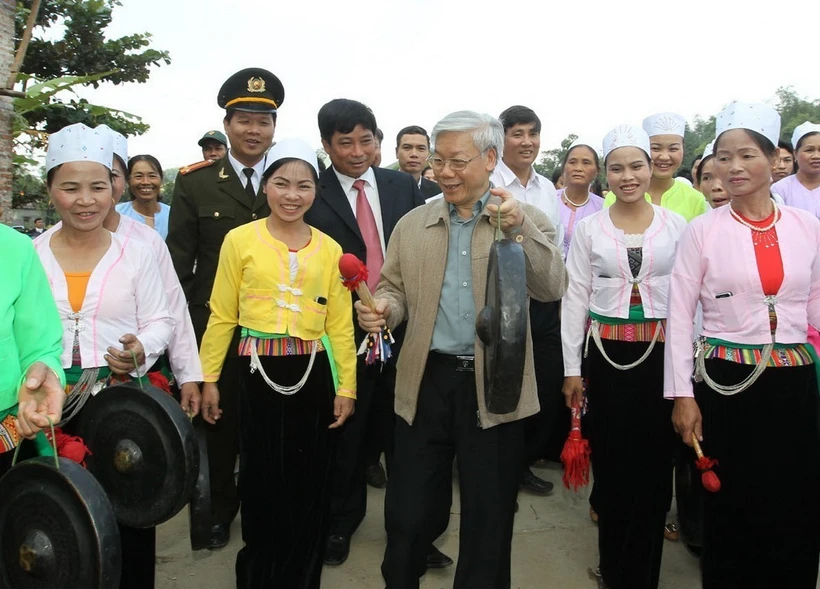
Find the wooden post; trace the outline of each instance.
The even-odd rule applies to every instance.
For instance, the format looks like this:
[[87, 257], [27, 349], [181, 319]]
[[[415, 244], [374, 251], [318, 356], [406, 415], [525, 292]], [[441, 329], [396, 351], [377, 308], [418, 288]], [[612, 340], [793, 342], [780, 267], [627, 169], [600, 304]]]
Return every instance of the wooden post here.
[[41, 2], [41, 0], [33, 0], [31, 11], [19, 46], [16, 53], [14, 61], [6, 86], [9, 89], [13, 89], [16, 82], [16, 78], [22, 65], [33, 31]]

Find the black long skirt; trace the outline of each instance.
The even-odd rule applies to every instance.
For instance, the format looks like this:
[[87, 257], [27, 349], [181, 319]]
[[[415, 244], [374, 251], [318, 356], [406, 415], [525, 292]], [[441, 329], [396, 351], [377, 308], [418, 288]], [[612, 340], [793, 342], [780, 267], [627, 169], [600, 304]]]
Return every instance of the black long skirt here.
[[[651, 354], [641, 365], [626, 371], [616, 370], [604, 359], [596, 346], [590, 345], [588, 361], [588, 409], [594, 423], [590, 436], [591, 455], [595, 479], [595, 508], [599, 516], [599, 540], [600, 568], [604, 580], [610, 589], [656, 589], [658, 585], [664, 537], [663, 532], [671, 488], [671, 476], [674, 433], [671, 422], [672, 402], [663, 399], [663, 343], [657, 343]], [[641, 356], [647, 348], [647, 343], [602, 340], [608, 356], [620, 364], [629, 364]]]
[[[331, 493], [331, 474], [337, 430], [327, 429], [333, 422], [334, 389], [331, 371], [326, 353], [317, 353], [311, 373], [304, 387], [294, 395], [287, 396], [271, 390], [257, 372], [250, 374], [248, 357], [240, 358], [242, 376], [239, 403], [240, 437], [240, 460], [239, 489], [241, 504], [242, 538], [245, 544], [236, 557], [237, 589], [319, 589], [329, 517]], [[288, 386], [300, 381], [310, 358], [306, 356], [260, 357], [261, 362], [269, 378], [279, 384]]]
[[[695, 393], [703, 418], [704, 453], [720, 462], [716, 471], [723, 485], [718, 493], [706, 493], [704, 508], [704, 527], [702, 563], [704, 589], [760, 589], [778, 587], [793, 589], [814, 589], [818, 578], [818, 556], [820, 552], [820, 443], [818, 439], [818, 386], [813, 366], [766, 369], [756, 383], [744, 392], [731, 396], [723, 396], [702, 383], [696, 384]], [[716, 359], [706, 362], [707, 373], [719, 384], [732, 384], [742, 381], [753, 367]]]

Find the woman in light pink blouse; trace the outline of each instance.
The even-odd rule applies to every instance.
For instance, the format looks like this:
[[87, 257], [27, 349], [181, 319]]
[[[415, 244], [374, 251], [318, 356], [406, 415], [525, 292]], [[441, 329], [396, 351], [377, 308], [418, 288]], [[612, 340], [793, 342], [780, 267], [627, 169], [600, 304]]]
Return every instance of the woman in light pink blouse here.
[[568, 253], [575, 227], [582, 219], [599, 211], [603, 208], [603, 198], [591, 192], [591, 185], [600, 171], [599, 156], [595, 149], [589, 143], [576, 139], [569, 148], [561, 167], [564, 186], [556, 193], [560, 203], [559, 210], [560, 219], [564, 227], [564, 242], [563, 246], [565, 258]]
[[[664, 374], [664, 396], [674, 399], [673, 426], [688, 446], [698, 437], [705, 453], [718, 461], [716, 472], [723, 484], [719, 492], [705, 494], [702, 567], [703, 589], [760, 588], [816, 589], [820, 548], [820, 444], [818, 440], [817, 356], [807, 342], [808, 323], [820, 324], [820, 221], [803, 210], [778, 205], [770, 196], [770, 175], [780, 128], [780, 116], [769, 105], [733, 103], [717, 116], [717, 137], [714, 148], [717, 173], [732, 202], [692, 221], [681, 239], [669, 289], [669, 319]], [[698, 303], [704, 308], [701, 333], [694, 334], [693, 321]], [[696, 349], [693, 359], [692, 342], [697, 334]], [[769, 466], [778, 474], [766, 476]]]

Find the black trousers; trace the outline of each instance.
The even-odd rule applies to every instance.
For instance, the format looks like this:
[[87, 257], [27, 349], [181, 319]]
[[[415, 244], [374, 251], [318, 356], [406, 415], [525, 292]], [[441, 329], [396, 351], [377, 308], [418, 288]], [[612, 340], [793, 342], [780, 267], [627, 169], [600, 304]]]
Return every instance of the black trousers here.
[[537, 391], [540, 407], [539, 413], [527, 419], [526, 468], [530, 463], [546, 457], [555, 458], [559, 456], [570, 427], [570, 416], [565, 404], [562, 392], [563, 378], [563, 361], [560, 335], [559, 302], [546, 303], [530, 300], [530, 319], [533, 342], [533, 352]]
[[[212, 510], [212, 523], [229, 525], [239, 511], [239, 497], [235, 480], [236, 463], [239, 451], [238, 406], [238, 393], [240, 386], [239, 362], [237, 354], [240, 330], [236, 329], [229, 347], [218, 384], [222, 414], [220, 420], [215, 424], [204, 423], [209, 464]], [[204, 305], [188, 305], [198, 343], [200, 345], [210, 314], [209, 308]]]
[[[659, 342], [644, 363], [627, 371], [616, 370], [604, 359], [595, 345], [590, 345], [588, 361], [588, 401], [594, 424], [589, 437], [595, 480], [595, 508], [599, 515], [599, 547], [601, 572], [609, 589], [656, 589], [658, 585], [664, 537], [663, 531], [671, 486], [672, 453], [675, 436], [671, 421], [673, 403], [663, 398], [663, 344]], [[627, 364], [639, 358], [646, 350], [648, 344], [604, 340], [603, 345], [608, 355], [618, 364]]]
[[452, 487], [452, 463], [457, 458], [461, 498], [460, 549], [454, 585], [458, 589], [508, 589], [510, 585], [510, 558], [515, 502], [524, 455], [525, 429], [521, 420], [481, 430], [477, 418], [475, 372], [456, 372], [454, 357], [430, 353], [420, 388], [416, 415], [413, 425], [397, 418], [394, 462], [386, 495], [385, 511], [387, 542], [382, 571], [388, 589], [416, 589], [425, 570], [425, 558], [431, 542], [439, 535], [442, 512]]
[[[249, 373], [249, 358], [239, 358], [242, 369], [242, 385], [239, 408], [241, 431], [240, 481], [242, 536], [245, 546], [238, 552], [236, 564], [237, 589], [319, 589], [329, 517], [331, 473], [337, 431], [327, 429], [333, 422], [334, 387], [327, 355], [323, 352], [317, 354], [311, 373], [304, 387], [298, 393], [288, 396], [270, 390], [258, 372]], [[291, 385], [301, 380], [310, 356], [284, 357], [262, 357], [261, 362], [268, 376], [280, 385]]]
[[[366, 366], [361, 355], [357, 364], [357, 398], [355, 414], [341, 429], [337, 440], [335, 464], [333, 470], [333, 496], [331, 504], [331, 522], [330, 533], [351, 537], [356, 530], [366, 514], [367, 498], [367, 490], [365, 475], [368, 454], [366, 444], [368, 425], [376, 398], [381, 395], [391, 396], [395, 382], [395, 364], [391, 363], [384, 367], [378, 365]], [[390, 470], [392, 459], [392, 444], [385, 446], [387, 466]]]
[[[702, 568], [703, 589], [760, 589], [778, 587], [793, 589], [815, 589], [818, 577], [818, 556], [820, 550], [820, 443], [818, 439], [818, 387], [813, 365], [799, 367], [766, 369], [755, 384], [744, 392], [731, 396], [719, 395], [702, 382], [695, 385], [695, 393], [703, 418], [703, 449], [705, 454], [719, 461], [716, 470], [722, 485], [719, 493], [705, 493]], [[706, 362], [707, 372], [719, 384], [732, 384], [742, 381], [753, 367], [715, 359]]]

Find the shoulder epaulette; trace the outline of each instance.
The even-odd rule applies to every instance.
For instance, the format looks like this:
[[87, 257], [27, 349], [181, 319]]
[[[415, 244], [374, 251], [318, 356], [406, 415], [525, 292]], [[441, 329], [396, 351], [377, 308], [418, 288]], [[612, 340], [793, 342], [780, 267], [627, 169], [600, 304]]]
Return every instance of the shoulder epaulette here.
[[194, 171], [213, 165], [218, 160], [205, 160], [196, 163], [181, 167], [178, 173], [184, 175], [186, 175]]

